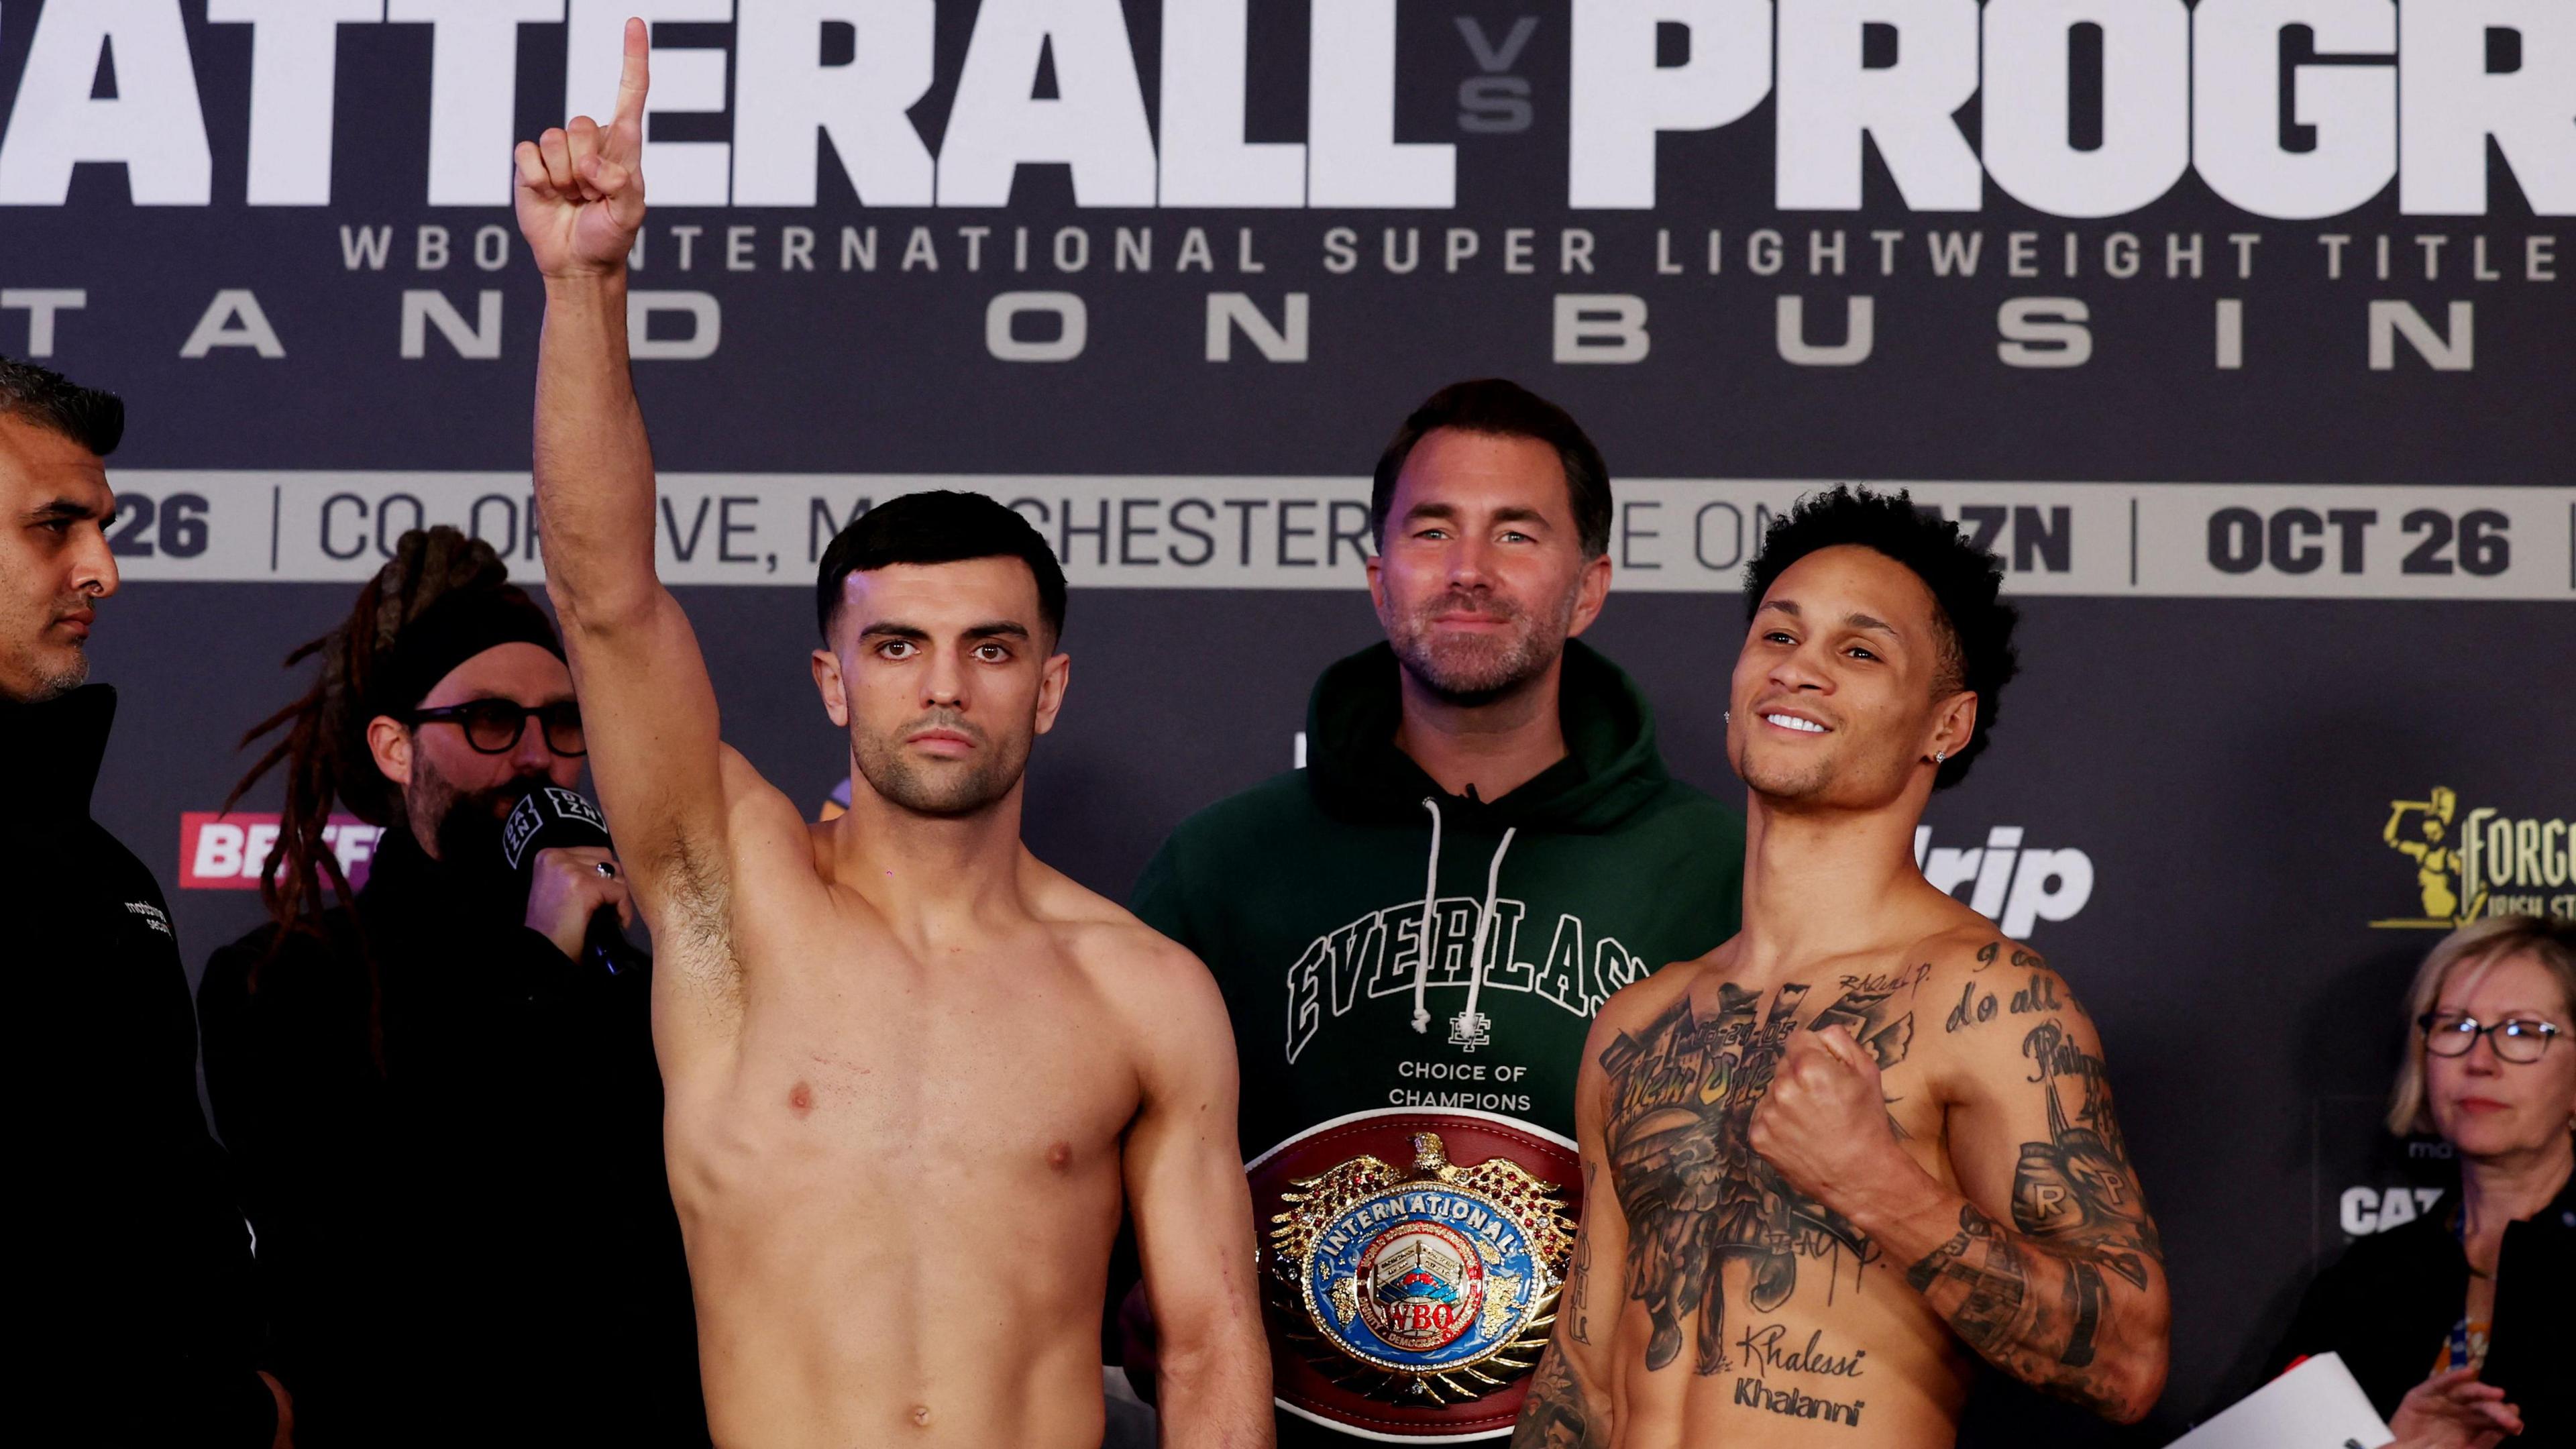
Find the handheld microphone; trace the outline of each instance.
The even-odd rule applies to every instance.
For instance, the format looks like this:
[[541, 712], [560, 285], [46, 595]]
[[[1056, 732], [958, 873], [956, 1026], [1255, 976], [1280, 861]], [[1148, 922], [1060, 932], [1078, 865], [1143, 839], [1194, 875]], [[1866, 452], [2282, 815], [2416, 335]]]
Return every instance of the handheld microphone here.
[[[521, 798], [503, 822], [501, 833], [503, 857], [525, 884], [532, 877], [538, 852], [551, 848], [590, 847], [613, 849], [613, 843], [600, 810], [580, 792], [542, 785]], [[614, 976], [641, 964], [640, 955], [624, 936], [615, 907], [603, 904], [591, 917], [586, 931], [584, 956]]]

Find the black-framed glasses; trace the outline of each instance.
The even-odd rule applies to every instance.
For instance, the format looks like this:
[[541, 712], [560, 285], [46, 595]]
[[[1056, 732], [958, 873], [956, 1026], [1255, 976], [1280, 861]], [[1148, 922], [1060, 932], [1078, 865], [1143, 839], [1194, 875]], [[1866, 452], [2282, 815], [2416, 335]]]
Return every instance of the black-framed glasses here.
[[2431, 1053], [2445, 1057], [2461, 1057], [2469, 1053], [2480, 1036], [2488, 1037], [2498, 1059], [2524, 1065], [2538, 1060], [2561, 1031], [2555, 1024], [2530, 1018], [2514, 1018], [2486, 1025], [2465, 1014], [2428, 1012], [2417, 1019]]
[[538, 720], [547, 748], [560, 757], [580, 757], [586, 754], [586, 742], [579, 704], [567, 699], [537, 706], [524, 706], [506, 699], [481, 699], [455, 705], [411, 711], [409, 719], [415, 726], [433, 721], [458, 723], [469, 746], [477, 752], [492, 755], [505, 754], [518, 746], [529, 718]]

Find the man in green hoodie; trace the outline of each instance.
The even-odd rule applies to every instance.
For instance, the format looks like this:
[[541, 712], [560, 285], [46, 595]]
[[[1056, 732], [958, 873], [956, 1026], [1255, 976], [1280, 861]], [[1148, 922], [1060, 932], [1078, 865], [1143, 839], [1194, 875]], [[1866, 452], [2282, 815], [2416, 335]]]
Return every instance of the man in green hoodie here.
[[1206, 960], [1225, 993], [1243, 1072], [1240, 1126], [1260, 1222], [1284, 1213], [1263, 1258], [1283, 1445], [1348, 1445], [1366, 1439], [1497, 1437], [1509, 1431], [1561, 1283], [1586, 1269], [1570, 1255], [1583, 1186], [1572, 1145], [1574, 1084], [1589, 1019], [1613, 992], [1663, 965], [1705, 952], [1737, 929], [1742, 864], [1742, 817], [1666, 773], [1645, 696], [1619, 668], [1575, 640], [1601, 612], [1610, 583], [1611, 488], [1599, 451], [1565, 411], [1508, 381], [1480, 380], [1443, 388], [1406, 419], [1376, 466], [1368, 582], [1388, 640], [1329, 667], [1309, 705], [1308, 765], [1205, 809], [1175, 830], [1136, 886], [1135, 913]]

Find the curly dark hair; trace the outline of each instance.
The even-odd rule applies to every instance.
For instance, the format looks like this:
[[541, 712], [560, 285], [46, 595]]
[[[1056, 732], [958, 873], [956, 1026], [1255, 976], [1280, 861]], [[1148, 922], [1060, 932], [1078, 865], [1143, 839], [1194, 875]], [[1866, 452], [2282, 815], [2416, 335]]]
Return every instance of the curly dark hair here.
[[1936, 769], [1936, 788], [1952, 787], [1964, 778], [2000, 717], [2001, 691], [2019, 670], [2012, 637], [2020, 612], [1999, 597], [2004, 566], [1993, 554], [1972, 547], [1952, 522], [1914, 504], [1906, 490], [1888, 494], [1862, 487], [1842, 485], [1804, 498], [1768, 525], [1761, 550], [1744, 571], [1747, 617], [1757, 611], [1771, 584], [1796, 561], [1827, 546], [1856, 545], [1877, 551], [1910, 569], [1932, 593], [1940, 635], [1941, 669], [1934, 687], [1937, 695], [1965, 688], [1977, 696], [1976, 722], [1970, 741]]

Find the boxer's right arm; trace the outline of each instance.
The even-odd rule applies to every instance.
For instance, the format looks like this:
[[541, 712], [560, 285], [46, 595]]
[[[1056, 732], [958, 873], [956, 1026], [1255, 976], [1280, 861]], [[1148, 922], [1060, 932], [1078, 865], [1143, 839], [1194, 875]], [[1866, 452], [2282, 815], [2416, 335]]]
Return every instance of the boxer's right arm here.
[[1236, 1132], [1239, 1074], [1227, 1009], [1213, 978], [1195, 957], [1141, 927], [1132, 928], [1133, 954], [1122, 972], [1135, 1016], [1142, 1101], [1122, 1143], [1122, 1167], [1157, 1344], [1155, 1376], [1163, 1444], [1169, 1449], [1269, 1449], [1274, 1441], [1269, 1361], [1259, 1305], [1256, 1230]]
[[1609, 1382], [1614, 1331], [1627, 1297], [1622, 1275], [1628, 1247], [1628, 1226], [1606, 1163], [1605, 1131], [1607, 1083], [1599, 1063], [1600, 1051], [1619, 1036], [1617, 1029], [1605, 1029], [1609, 1011], [1596, 1018], [1584, 1048], [1576, 1090], [1576, 1124], [1584, 1183], [1582, 1221], [1550, 1341], [1537, 1367], [1511, 1439], [1512, 1449], [1604, 1449], [1613, 1442], [1614, 1406], [1602, 1387]]
[[588, 737], [590, 766], [623, 863], [664, 950], [666, 978], [677, 987], [731, 992], [731, 980], [718, 980], [727, 952], [687, 949], [691, 928], [713, 918], [722, 901], [726, 794], [716, 700], [697, 641], [679, 606], [655, 575], [655, 467], [628, 368], [625, 260], [645, 216], [641, 154], [648, 51], [643, 25], [629, 22], [616, 114], [605, 128], [584, 117], [517, 148], [516, 211], [548, 292], [534, 418], [534, 474], [549, 594], [559, 615]]

